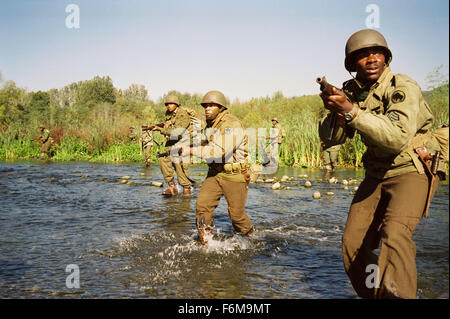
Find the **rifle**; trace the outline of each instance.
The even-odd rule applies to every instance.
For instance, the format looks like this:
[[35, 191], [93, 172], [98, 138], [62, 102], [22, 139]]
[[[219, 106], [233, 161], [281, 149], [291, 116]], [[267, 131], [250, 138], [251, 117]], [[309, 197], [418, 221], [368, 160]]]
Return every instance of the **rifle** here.
[[[160, 153], [157, 153], [156, 156], [158, 158], [163, 157], [170, 156], [173, 150], [173, 149]], [[183, 148], [183, 146], [175, 148], [175, 152], [179, 155], [181, 156]], [[202, 141], [200, 145], [200, 146], [204, 146], [208, 144], [208, 142], [206, 141]], [[194, 147], [196, 147], [192, 144], [191, 143], [188, 147], [192, 149]]]
[[[333, 93], [333, 88], [335, 88], [335, 87], [327, 82], [325, 76], [321, 77], [323, 78], [318, 77], [316, 78], [316, 82], [320, 85], [320, 89], [322, 93], [328, 96], [332, 95]], [[330, 142], [333, 136], [336, 125], [336, 122], [337, 116], [335, 112], [331, 112], [330, 133], [328, 137], [327, 138]]]
[[158, 123], [160, 124], [156, 124], [151, 126], [142, 125], [141, 127], [142, 131], [154, 130], [156, 128], [154, 127], [159, 127], [163, 128], [164, 127], [164, 123]]

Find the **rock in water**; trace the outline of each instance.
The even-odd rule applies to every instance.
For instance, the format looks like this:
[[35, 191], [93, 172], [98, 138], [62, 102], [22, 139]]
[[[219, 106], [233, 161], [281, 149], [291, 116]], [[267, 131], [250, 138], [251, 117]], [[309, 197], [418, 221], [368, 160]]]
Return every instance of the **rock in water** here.
[[281, 185], [279, 182], [277, 182], [272, 185], [272, 189], [275, 190], [280, 189]]
[[321, 195], [319, 191], [315, 191], [313, 194], [313, 198], [316, 199], [320, 199]]
[[332, 176], [329, 180], [330, 185], [331, 184], [334, 184], [338, 182], [337, 178], [333, 177]]
[[304, 186], [308, 188], [312, 186], [312, 185], [310, 181], [306, 181], [304, 185]]
[[164, 183], [160, 182], [153, 181], [152, 184], [152, 186], [158, 187], [162, 187], [164, 185], [162, 184]]

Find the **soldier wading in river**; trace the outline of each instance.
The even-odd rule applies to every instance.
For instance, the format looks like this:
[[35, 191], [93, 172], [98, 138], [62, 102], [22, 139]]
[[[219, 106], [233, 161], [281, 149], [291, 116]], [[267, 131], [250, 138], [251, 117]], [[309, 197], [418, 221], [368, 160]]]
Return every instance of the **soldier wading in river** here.
[[[430, 200], [440, 178], [428, 173], [428, 162], [420, 160], [424, 150], [430, 157], [440, 150], [440, 145], [430, 132], [434, 119], [432, 113], [423, 96], [419, 85], [407, 75], [392, 73], [389, 67], [392, 55], [384, 37], [376, 30], [361, 30], [352, 35], [347, 42], [346, 47], [345, 68], [350, 72], [356, 72], [356, 77], [344, 83], [342, 91], [334, 89], [331, 96], [321, 95], [326, 108], [338, 114], [338, 125], [332, 138], [333, 144], [342, 144], [353, 129], [358, 132], [367, 148], [362, 160], [366, 170], [366, 176], [355, 195], [350, 208], [342, 240], [342, 250], [345, 269], [357, 294], [364, 298], [415, 298], [417, 289], [417, 276], [415, 260], [416, 248], [412, 238], [414, 230], [427, 210], [426, 202]], [[325, 139], [330, 130], [330, 116], [321, 124], [321, 138]], [[378, 276], [374, 282], [367, 280], [370, 273], [367, 269], [378, 269]], [[373, 250], [379, 247], [381, 241], [379, 256], [374, 255]], [[440, 165], [437, 175], [442, 176], [443, 166]]]
[[151, 156], [151, 152], [154, 142], [152, 132], [151, 130], [142, 130], [140, 139], [141, 141], [141, 148], [145, 163], [146, 167], [150, 166]]
[[41, 155], [40, 160], [45, 160], [46, 158], [50, 158], [51, 156], [50, 150], [53, 143], [53, 139], [50, 135], [50, 130], [46, 129], [44, 125], [40, 125], [39, 129], [41, 133], [39, 137], [39, 141], [41, 144]]
[[[177, 142], [182, 142], [181, 139], [185, 138], [189, 139], [192, 131], [192, 126], [191, 119], [187, 111], [181, 106], [177, 96], [173, 95], [170, 95], [165, 98], [164, 102], [167, 108], [164, 125], [163, 127], [155, 126], [154, 130], [157, 130], [166, 137], [165, 152], [170, 151]], [[189, 164], [184, 161], [172, 161], [171, 156], [166, 156], [160, 157], [159, 162], [162, 174], [165, 180], [169, 185], [168, 189], [164, 190], [162, 194], [170, 196], [177, 195], [178, 191], [174, 180], [176, 172], [179, 184], [183, 187], [183, 195], [187, 196], [191, 196], [191, 182], [188, 176], [189, 172]]]
[[205, 132], [206, 140], [202, 141], [203, 147], [190, 150], [197, 156], [196, 151], [201, 150], [201, 156], [207, 163], [209, 168], [206, 178], [201, 187], [196, 204], [196, 223], [201, 243], [206, 244], [211, 237], [214, 226], [214, 218], [213, 213], [223, 195], [228, 203], [228, 214], [235, 230], [241, 234], [247, 235], [252, 232], [253, 226], [245, 211], [245, 205], [247, 198], [248, 186], [250, 179], [248, 157], [248, 138], [245, 132], [245, 128], [240, 120], [227, 111], [225, 95], [218, 91], [209, 91], [203, 98], [201, 104], [204, 108], [207, 124]]
[[[280, 126], [278, 118], [274, 117], [272, 120], [272, 127], [277, 133], [275, 140], [270, 142], [270, 144], [266, 148], [264, 153], [263, 151], [263, 166], [266, 166], [272, 163], [274, 165], [278, 165], [278, 153], [280, 149], [281, 145], [283, 141], [286, 137], [286, 133], [285, 129]], [[264, 137], [269, 140], [273, 138], [270, 136]]]

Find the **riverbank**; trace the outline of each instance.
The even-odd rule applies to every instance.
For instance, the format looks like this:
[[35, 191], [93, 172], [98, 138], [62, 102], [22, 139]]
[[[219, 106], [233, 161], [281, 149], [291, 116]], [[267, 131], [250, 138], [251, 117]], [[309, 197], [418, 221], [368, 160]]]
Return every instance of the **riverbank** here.
[[[76, 139], [63, 139], [60, 144], [54, 145], [51, 150], [51, 161], [56, 162], [84, 162], [112, 164], [117, 163], [145, 163], [139, 143], [124, 144], [124, 143], [110, 145], [103, 151], [90, 151], [88, 144], [75, 138]], [[28, 140], [14, 140], [13, 143], [0, 145], [0, 162], [31, 161], [40, 159], [40, 146], [37, 142]], [[280, 167], [295, 168], [309, 168], [324, 169], [320, 154], [315, 155], [318, 159], [311, 162], [310, 157], [304, 157], [298, 162], [291, 163], [283, 158], [283, 149], [281, 149], [279, 163]], [[338, 167], [355, 169], [362, 168], [362, 164], [355, 164], [344, 161], [345, 155], [342, 150], [338, 158]], [[155, 143], [151, 152], [151, 163], [156, 165], [159, 161], [156, 155], [164, 150], [163, 146]], [[449, 176], [449, 168], [447, 163], [446, 175]]]
[[[54, 145], [51, 150], [52, 155], [51, 160], [55, 162], [73, 162], [112, 163], [143, 163], [144, 161], [140, 145], [136, 143], [124, 144], [123, 143], [111, 145], [102, 151], [98, 150], [90, 151], [87, 143], [74, 139], [65, 139], [59, 144]], [[40, 146], [37, 142], [26, 140], [15, 140], [8, 144], [0, 145], [0, 162], [23, 161], [36, 160], [40, 158]], [[322, 164], [320, 158], [311, 162], [307, 156], [298, 162], [290, 163], [283, 159], [283, 150], [280, 151], [280, 166], [287, 167], [322, 168]], [[157, 153], [164, 151], [164, 147], [156, 144], [152, 147], [151, 158], [151, 162], [155, 164], [158, 163]], [[352, 167], [357, 168], [357, 166], [344, 162], [340, 156], [339, 161], [339, 166], [344, 167]]]

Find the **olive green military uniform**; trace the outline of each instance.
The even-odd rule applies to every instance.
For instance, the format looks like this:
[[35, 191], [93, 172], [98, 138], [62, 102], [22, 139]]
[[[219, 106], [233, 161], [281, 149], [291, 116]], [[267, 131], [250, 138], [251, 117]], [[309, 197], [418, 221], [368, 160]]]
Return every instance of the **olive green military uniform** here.
[[[417, 278], [415, 261], [416, 247], [411, 237], [423, 215], [428, 189], [428, 179], [424, 171], [424, 167], [413, 150], [412, 144], [424, 144], [431, 153], [440, 149], [434, 138], [420, 142], [416, 142], [422, 133], [428, 132], [432, 128], [433, 115], [423, 96], [419, 85], [406, 75], [392, 73], [387, 65], [378, 80], [369, 88], [362, 88], [356, 80], [345, 81], [343, 89], [349, 99], [358, 110], [355, 117], [344, 126], [337, 127], [331, 142], [335, 144], [342, 144], [348, 136], [357, 131], [368, 149], [363, 157], [363, 163], [366, 170], [366, 177], [360, 186], [352, 202], [342, 240], [342, 250], [345, 269], [358, 295], [365, 298], [416, 298]], [[372, 264], [378, 265], [379, 275], [379, 288], [367, 285], [367, 267]], [[329, 132], [329, 115], [321, 125], [320, 132], [322, 140]], [[380, 253], [378, 257], [371, 251], [379, 246], [381, 240]]]
[[[263, 163], [266, 163], [270, 161], [271, 158], [274, 161], [278, 161], [278, 154], [274, 153], [275, 151], [274, 142], [272, 142], [268, 144], [263, 155], [264, 155]], [[278, 122], [277, 118], [271, 119], [277, 121], [276, 125], [272, 125], [272, 129], [276, 129], [277, 133], [276, 142], [278, 144], [276, 149], [278, 152], [283, 141], [286, 136], [286, 132], [285, 131]]]
[[48, 129], [44, 128], [40, 137], [39, 136], [39, 140], [41, 144], [41, 159], [45, 159], [47, 157], [45, 156], [50, 157], [50, 149], [53, 143], [53, 139], [52, 138], [50, 135], [50, 131]]
[[[166, 137], [165, 151], [170, 151], [176, 143], [183, 143], [184, 139], [189, 139], [192, 128], [190, 117], [186, 110], [182, 107], [178, 106], [173, 112], [166, 111], [164, 127], [160, 132]], [[191, 187], [191, 182], [188, 177], [189, 171], [189, 163], [181, 161], [176, 162], [172, 160], [170, 156], [166, 156], [159, 159], [159, 164], [164, 178], [166, 182], [171, 183], [174, 179], [176, 172], [178, 182], [182, 187], [187, 188]], [[175, 139], [171, 139], [171, 135], [175, 135]], [[189, 141], [185, 142], [189, 145]]]
[[253, 228], [251, 221], [245, 211], [245, 205], [247, 198], [249, 176], [248, 171], [249, 167], [248, 162], [248, 137], [245, 133], [245, 128], [240, 120], [224, 109], [213, 121], [207, 123], [206, 133], [208, 144], [202, 148], [202, 156], [207, 162], [209, 167], [207, 177], [201, 187], [196, 204], [196, 220], [199, 231], [206, 228], [211, 230], [214, 226], [214, 219], [213, 212], [219, 203], [222, 196], [225, 196], [228, 204], [228, 213], [234, 229], [242, 234], [247, 234], [251, 232]]
[[326, 144], [328, 143], [322, 143], [323, 147], [323, 152], [322, 150], [323, 158], [323, 164], [326, 170], [330, 171], [334, 170], [337, 166], [338, 159], [338, 155], [341, 148], [341, 144], [330, 146]]
[[142, 151], [145, 162], [147, 166], [150, 164], [151, 152], [154, 143], [153, 138], [152, 131], [148, 130], [144, 130], [141, 134], [141, 143]]
[[285, 133], [284, 127], [283, 129], [279, 123], [276, 124], [271, 127], [278, 130], [277, 142], [280, 146], [281, 145], [283, 141], [286, 136], [286, 131]]

